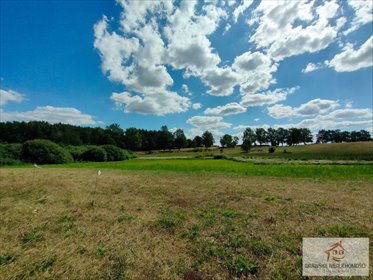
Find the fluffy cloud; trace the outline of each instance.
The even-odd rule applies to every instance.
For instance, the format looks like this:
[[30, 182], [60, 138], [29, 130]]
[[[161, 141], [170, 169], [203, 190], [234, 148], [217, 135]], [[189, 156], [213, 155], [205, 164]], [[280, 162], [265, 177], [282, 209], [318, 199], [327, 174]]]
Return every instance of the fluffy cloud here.
[[116, 1], [123, 7], [123, 11], [121, 14], [121, 25], [125, 32], [130, 32], [141, 27], [141, 26], [145, 24], [147, 15], [152, 13], [157, 12], [161, 18], [165, 18], [172, 12], [173, 8], [173, 3], [170, 1], [138, 1], [120, 0]]
[[345, 109], [339, 109], [334, 111], [330, 113], [327, 117], [331, 119], [347, 119], [366, 118], [371, 118], [373, 117], [372, 110], [370, 109], [357, 109], [347, 108]]
[[312, 118], [305, 119], [297, 123], [290, 123], [283, 125], [274, 125], [275, 128], [282, 127], [287, 128], [296, 127], [300, 128], [303, 127], [307, 127], [315, 132], [321, 129], [346, 129], [357, 128], [359, 129], [364, 128], [368, 130], [372, 130], [372, 121], [368, 119], [369, 120], [363, 120], [349, 119], [339, 118], [335, 119], [332, 115], [326, 115], [324, 116], [319, 116]]
[[349, 43], [342, 52], [338, 54], [330, 61], [329, 66], [334, 68], [338, 72], [349, 72], [358, 70], [362, 68], [373, 66], [373, 36], [371, 36], [359, 49], [355, 50], [353, 48]]
[[200, 103], [194, 103], [193, 105], [192, 103], [192, 107], [194, 110], [198, 110], [198, 109], [202, 108], [202, 104]]
[[210, 87], [207, 93], [211, 95], [218, 96], [227, 96], [232, 94], [235, 86], [238, 81], [238, 75], [228, 67], [222, 68], [215, 67], [215, 68], [205, 71], [202, 76], [202, 80], [206, 85]]
[[87, 125], [98, 124], [91, 115], [84, 114], [75, 108], [70, 108], [47, 106], [37, 107], [35, 110], [22, 112], [1, 112], [1, 121], [46, 121], [50, 123], [64, 123], [74, 125]]
[[273, 118], [278, 119], [282, 118], [299, 117], [313, 116], [327, 113], [336, 108], [340, 105], [338, 101], [321, 99], [315, 99], [296, 107], [285, 106], [280, 104], [268, 107], [268, 114]]
[[196, 7], [197, 2], [193, 1], [182, 1], [179, 8], [168, 18], [170, 23], [164, 27], [164, 32], [165, 36], [168, 40], [168, 62], [176, 69], [186, 69], [188, 74], [198, 76], [202, 74], [205, 69], [214, 68], [220, 61], [219, 55], [215, 53], [207, 36], [215, 32], [222, 18], [226, 18], [226, 13], [220, 8], [211, 4], [207, 4], [202, 7], [201, 11], [197, 14]]
[[214, 108], [207, 108], [204, 112], [205, 114], [210, 115], [220, 115], [225, 116], [238, 114], [246, 112], [246, 108], [241, 105], [237, 103], [229, 103], [223, 106], [218, 106]]
[[102, 62], [101, 67], [103, 72], [108, 74], [110, 80], [119, 82], [126, 83], [127, 79], [129, 75], [129, 69], [123, 66], [128, 64], [127, 63], [133, 53], [139, 49], [140, 44], [138, 38], [125, 38], [121, 36], [114, 32], [111, 35], [108, 31], [108, 20], [105, 16], [103, 19], [97, 23], [94, 27], [94, 32], [95, 38], [94, 47], [100, 51], [101, 58]]
[[247, 9], [252, 5], [253, 1], [254, 0], [242, 0], [240, 5], [233, 11], [233, 19], [236, 24], [237, 21], [239, 16]]
[[164, 91], [159, 92], [145, 95], [142, 97], [138, 95], [133, 95], [129, 92], [117, 93], [112, 94], [111, 98], [115, 103], [117, 107], [123, 107], [125, 113], [129, 113], [150, 114], [159, 115], [163, 115], [169, 113], [180, 113], [186, 111], [191, 105], [190, 100], [186, 97], [180, 96], [174, 92]]
[[25, 98], [24, 95], [12, 90], [6, 90], [0, 89], [0, 106], [3, 106], [10, 102], [14, 102], [18, 103], [22, 102]]
[[185, 84], [182, 85], [182, 90], [184, 93], [188, 93], [189, 91], [189, 87]]
[[236, 57], [232, 66], [232, 69], [238, 73], [240, 77], [240, 91], [241, 95], [243, 95], [255, 93], [260, 90], [268, 88], [271, 84], [275, 83], [275, 78], [274, 80], [271, 74], [277, 70], [277, 65], [272, 63], [271, 59], [266, 55], [260, 52], [246, 52], [241, 55]]
[[316, 64], [312, 63], [308, 63], [306, 67], [307, 68], [302, 69], [302, 73], [307, 73], [315, 71], [323, 68], [327, 66], [329, 62], [327, 61], [323, 63], [318, 63]]
[[268, 91], [263, 93], [249, 94], [243, 96], [240, 104], [245, 107], [250, 107], [268, 105], [274, 104], [279, 102], [282, 101], [286, 100], [286, 99], [288, 95], [294, 93], [297, 89], [298, 91], [299, 87], [293, 87], [291, 88], [277, 89], [273, 91]]
[[[265, 48], [270, 56], [277, 61], [283, 60], [284, 58], [305, 53], [311, 53], [319, 51], [325, 48], [333, 42], [337, 36], [341, 23], [334, 25], [332, 23], [338, 12], [340, 6], [334, 1], [329, 1], [324, 3], [316, 8], [316, 14], [313, 13], [314, 5], [314, 1], [305, 2], [301, 1], [262, 1], [258, 7], [254, 11], [255, 18], [250, 20], [249, 24], [259, 23], [259, 25], [254, 34], [249, 40], [260, 48]], [[295, 24], [301, 21], [303, 25]]]
[[227, 128], [231, 127], [231, 124], [223, 121], [223, 118], [219, 116], [194, 116], [190, 118], [189, 118], [186, 123], [191, 125], [197, 128], [208, 129], [218, 129]]
[[231, 127], [231, 124], [223, 121], [223, 118], [219, 116], [194, 116], [190, 118], [189, 118], [186, 123], [192, 125], [193, 129], [192, 127], [187, 134], [188, 138], [192, 138], [198, 135], [200, 136], [207, 130], [211, 132], [216, 142], [224, 133], [221, 129], [226, 129]]
[[367, 1], [348, 0], [348, 5], [354, 10], [355, 14], [355, 16], [351, 24], [351, 27], [343, 33], [346, 35], [356, 30], [361, 26], [370, 22], [373, 21], [373, 5], [372, 1], [367, 0]]
[[153, 1], [119, 1], [123, 7], [123, 11], [121, 15], [121, 26], [125, 34], [121, 36], [114, 31], [109, 33], [109, 23], [107, 18], [105, 17], [94, 26], [95, 36], [94, 46], [100, 53], [102, 61], [102, 70], [108, 74], [109, 79], [122, 83], [129, 92], [119, 93], [113, 93], [111, 99], [115, 101], [118, 106], [124, 106], [124, 112], [133, 112], [143, 114], [150, 114], [161, 115], [186, 111], [191, 105], [189, 98], [180, 96], [175, 92], [169, 91], [168, 87], [173, 85], [173, 80], [167, 70], [165, 63], [167, 61], [166, 52], [166, 48], [159, 27], [154, 18], [148, 20], [147, 15], [157, 13], [160, 18], [169, 17], [173, 9], [172, 3]]
[[[94, 26], [95, 36], [95, 48], [100, 52], [103, 72], [107, 73], [110, 80], [122, 83], [127, 91], [121, 95], [113, 94], [111, 99], [125, 106], [125, 112], [132, 112], [161, 115], [189, 110], [191, 103], [188, 98], [182, 97], [168, 89], [173, 84], [173, 80], [166, 66], [170, 66], [176, 69], [185, 70], [184, 77], [197, 76], [211, 89], [207, 92], [212, 95], [230, 95], [236, 82], [235, 74], [229, 68], [221, 68], [217, 66], [221, 61], [219, 55], [214, 51], [208, 38], [217, 28], [222, 18], [226, 18], [226, 12], [216, 5], [209, 3], [205, 4], [196, 12], [197, 1], [183, 1], [176, 5], [169, 1], [136, 1], [118, 0], [123, 9], [121, 16], [121, 34], [109, 30], [109, 20], [105, 17]], [[171, 106], [164, 106], [164, 98], [170, 98]], [[167, 22], [164, 26], [159, 21]]]

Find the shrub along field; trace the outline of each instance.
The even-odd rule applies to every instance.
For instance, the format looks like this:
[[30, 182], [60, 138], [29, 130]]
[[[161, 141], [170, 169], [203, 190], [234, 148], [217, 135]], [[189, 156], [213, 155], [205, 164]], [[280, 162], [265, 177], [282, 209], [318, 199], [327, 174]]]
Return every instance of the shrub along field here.
[[50, 164], [56, 164], [69, 163], [75, 161], [92, 161], [96, 162], [111, 161], [123, 161], [134, 157], [133, 153], [127, 150], [121, 149], [113, 145], [105, 145], [97, 146], [93, 145], [77, 146], [62, 146], [48, 140], [42, 139], [37, 139], [33, 140], [29, 140], [21, 144], [0, 144], [0, 166], [9, 165], [21, 165], [25, 163]]
[[[302, 255], [302, 237], [373, 237], [373, 225], [371, 221], [373, 189], [372, 166], [319, 166], [287, 165], [285, 169], [278, 165], [255, 165], [222, 160], [163, 160], [163, 166], [160, 160], [135, 160], [122, 163], [94, 163], [84, 165], [90, 168], [2, 168], [0, 184], [0, 239], [0, 274], [3, 279], [301, 279]], [[109, 169], [110, 165], [117, 168], [122, 164], [121, 170]], [[98, 167], [102, 172], [101, 176], [96, 175]]]

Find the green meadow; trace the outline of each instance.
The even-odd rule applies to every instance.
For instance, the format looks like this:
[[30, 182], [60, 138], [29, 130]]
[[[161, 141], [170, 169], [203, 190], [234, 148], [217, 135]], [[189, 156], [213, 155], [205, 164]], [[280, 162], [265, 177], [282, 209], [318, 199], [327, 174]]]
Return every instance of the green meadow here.
[[234, 174], [248, 176], [259, 176], [301, 178], [319, 178], [342, 179], [373, 179], [373, 165], [369, 164], [362, 165], [352, 164], [347, 165], [333, 164], [293, 164], [289, 163], [285, 164], [267, 164], [244, 162], [239, 162], [231, 160], [219, 159], [138, 159], [120, 162], [106, 162], [100, 163], [96, 162], [90, 163], [75, 163], [59, 165], [46, 165], [45, 168], [57, 168], [61, 167], [66, 168], [83, 168], [106, 169], [135, 170], [144, 170], [162, 172], [203, 173], [207, 176], [217, 173], [221, 173]]
[[[373, 237], [373, 225], [371, 221], [373, 189], [373, 163], [362, 159], [364, 154], [367, 160], [371, 155], [371, 144], [355, 145], [313, 145], [288, 147], [285, 154], [279, 146], [274, 154], [269, 154], [266, 147], [257, 147], [247, 154], [235, 149], [200, 151], [184, 150], [144, 152], [136, 152], [136, 159], [114, 162], [78, 162], [66, 164], [42, 165], [24, 164], [0, 168], [0, 239], [0, 279], [185, 279], [189, 280], [208, 279], [302, 279], [302, 237]], [[319, 153], [323, 155], [322, 160], [314, 157]], [[294, 156], [287, 159], [284, 154]]]

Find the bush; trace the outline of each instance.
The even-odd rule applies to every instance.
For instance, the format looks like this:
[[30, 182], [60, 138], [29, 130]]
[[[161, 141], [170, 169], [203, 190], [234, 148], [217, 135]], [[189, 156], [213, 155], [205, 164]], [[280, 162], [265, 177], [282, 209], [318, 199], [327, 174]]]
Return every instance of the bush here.
[[23, 161], [41, 164], [51, 164], [68, 163], [74, 161], [70, 153], [57, 144], [51, 141], [42, 139], [37, 139], [35, 140], [30, 140], [25, 142], [22, 146], [20, 157]]
[[82, 159], [82, 155], [87, 151], [95, 146], [91, 145], [93, 146], [87, 145], [83, 145], [85, 146], [67, 146], [66, 149], [72, 156], [76, 162]]
[[107, 161], [107, 155], [106, 150], [100, 147], [94, 147], [89, 149], [81, 155], [81, 159], [84, 161], [91, 161], [100, 162]]
[[116, 146], [112, 145], [105, 145], [101, 147], [106, 151], [107, 157], [107, 161], [120, 161], [128, 159], [127, 155], [125, 154], [123, 150]]
[[11, 159], [7, 158], [0, 158], [0, 166], [21, 165], [24, 163], [20, 160]]
[[20, 160], [20, 156], [22, 145], [20, 144], [0, 144], [0, 166], [9, 165], [18, 165], [22, 163]]
[[[120, 161], [129, 159], [135, 157], [131, 151], [120, 149], [119, 147], [112, 145], [95, 146], [93, 145], [85, 145], [83, 146], [67, 146], [66, 148], [73, 157], [75, 161], [81, 161], [79, 160], [85, 161]], [[96, 148], [103, 149], [106, 154], [106, 159], [102, 160], [102, 156], [98, 155], [98, 158], [94, 155], [95, 151], [89, 151]], [[101, 152], [97, 152], [102, 154]]]
[[213, 158], [214, 159], [227, 159], [227, 157], [225, 155], [219, 154], [218, 155], [214, 155]]
[[275, 152], [275, 148], [273, 147], [271, 147], [268, 149], [269, 153], [274, 153]]
[[123, 151], [125, 158], [126, 156], [126, 159], [136, 158], [136, 155], [130, 150], [122, 150], [122, 153]]
[[0, 158], [3, 159], [8, 159], [19, 160], [22, 147], [22, 145], [20, 144], [0, 144]]

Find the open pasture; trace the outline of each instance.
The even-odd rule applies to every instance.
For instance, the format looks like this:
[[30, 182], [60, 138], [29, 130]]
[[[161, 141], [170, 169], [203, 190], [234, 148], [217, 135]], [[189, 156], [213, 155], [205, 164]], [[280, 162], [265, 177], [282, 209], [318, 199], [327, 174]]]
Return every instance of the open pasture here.
[[[373, 181], [366, 166], [326, 166], [337, 175], [326, 178], [320, 168], [307, 176], [281, 176], [279, 169], [267, 175], [258, 173], [226, 172], [222, 166], [214, 170], [177, 172], [177, 168], [154, 167], [144, 171], [136, 170], [142, 161], [130, 161], [123, 164], [122, 171], [101, 167], [102, 175], [97, 176], [98, 163], [92, 168], [1, 168], [0, 195], [0, 240], [0, 274], [3, 279], [268, 279], [299, 279], [301, 275], [301, 255], [302, 237], [330, 236], [373, 237], [372, 211]], [[210, 160], [221, 164], [228, 163], [234, 169], [243, 164], [230, 161]], [[276, 165], [250, 165], [251, 170], [258, 168], [275, 169]], [[181, 164], [197, 164], [204, 160], [180, 160]], [[350, 173], [354, 180], [341, 176], [347, 171], [340, 168], [351, 168]], [[184, 167], [175, 161], [163, 161], [170, 166]], [[154, 164], [159, 166], [160, 162], [148, 160]]]

